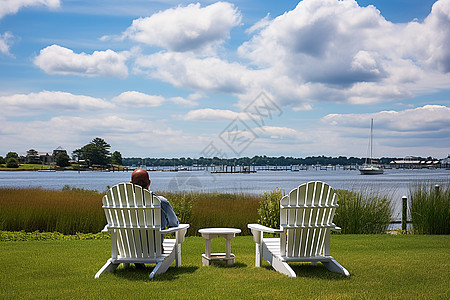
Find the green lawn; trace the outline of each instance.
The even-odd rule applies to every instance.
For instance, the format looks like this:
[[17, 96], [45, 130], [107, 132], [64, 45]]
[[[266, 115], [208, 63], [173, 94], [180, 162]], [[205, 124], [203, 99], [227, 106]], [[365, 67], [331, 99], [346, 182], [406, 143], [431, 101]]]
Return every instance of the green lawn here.
[[[238, 236], [232, 240], [232, 251], [236, 256], [235, 266], [228, 267], [220, 263], [207, 267], [201, 267], [201, 255], [204, 251], [204, 240], [200, 237], [188, 237], [182, 246], [182, 267], [178, 269], [174, 267], [152, 280], [147, 279], [152, 267], [141, 270], [119, 268], [116, 272], [103, 275], [98, 279], [94, 279], [94, 275], [110, 256], [110, 240], [33, 241], [23, 242], [0, 242], [1, 268], [0, 279], [0, 299], [140, 299], [200, 298], [298, 299], [338, 299], [346, 298], [369, 299], [377, 298], [414, 299], [450, 299], [450, 236], [404, 235], [332, 235], [331, 246], [332, 255], [352, 274], [348, 278], [338, 274], [330, 273], [322, 266], [315, 267], [299, 263], [294, 267], [298, 278], [289, 278], [272, 270], [266, 262], [263, 268], [254, 268], [254, 244], [251, 236]], [[213, 239], [213, 252], [223, 252], [225, 248], [224, 239]]]

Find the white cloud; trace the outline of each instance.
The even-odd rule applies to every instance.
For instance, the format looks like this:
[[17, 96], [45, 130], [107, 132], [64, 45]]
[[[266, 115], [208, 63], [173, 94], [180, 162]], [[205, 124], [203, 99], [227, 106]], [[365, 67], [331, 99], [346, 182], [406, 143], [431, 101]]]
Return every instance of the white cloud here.
[[234, 112], [230, 110], [226, 110], [206, 108], [205, 109], [191, 110], [186, 115], [182, 117], [184, 120], [191, 121], [217, 121], [232, 120], [238, 118], [242, 120], [250, 119], [250, 115], [246, 113], [242, 113]]
[[262, 29], [266, 27], [270, 24], [270, 13], [266, 13], [268, 14], [262, 19], [246, 30], [246, 33], [251, 34]]
[[13, 56], [12, 55], [10, 52], [10, 48], [12, 44], [12, 40], [14, 36], [11, 32], [5, 32], [4, 34], [0, 34], [0, 53], [2, 53], [9, 56]]
[[[0, 147], [4, 152], [11, 151], [24, 152], [32, 147], [40, 151], [61, 145], [70, 152], [86, 144], [97, 136], [101, 137], [111, 144], [112, 149], [120, 151], [123, 156], [128, 156], [148, 157], [152, 155], [157, 155], [163, 157], [169, 157], [168, 153], [173, 153], [174, 149], [182, 148], [187, 151], [197, 151], [198, 136], [194, 136], [184, 133], [180, 130], [175, 130], [163, 122], [153, 122], [140, 118], [131, 119], [109, 114], [103, 115], [99, 114], [94, 117], [56, 116], [48, 120], [32, 121], [11, 121], [1, 120], [2, 124], [0, 128]], [[14, 150], [6, 145], [14, 145]]]
[[[262, 86], [272, 94], [275, 100], [284, 105], [295, 105], [295, 101], [312, 103], [318, 101], [350, 102], [356, 104], [365, 104], [404, 99], [413, 95], [438, 88], [447, 88], [450, 81], [450, 37], [450, 0], [441, 0], [436, 2], [430, 15], [421, 23], [394, 24], [386, 20], [374, 6], [361, 7], [353, 0], [342, 1], [328, 0], [303, 0], [292, 10], [270, 21], [262, 19], [263, 29], [253, 36], [251, 40], [243, 44], [238, 51], [241, 56], [248, 59], [261, 70], [272, 70], [267, 79], [255, 82], [255, 86]], [[290, 97], [274, 84], [267, 83], [283, 77], [289, 78], [283, 88], [290, 91]]]
[[43, 91], [38, 93], [22, 94], [16, 94], [8, 96], [0, 96], [0, 106], [7, 111], [13, 111], [27, 113], [38, 111], [82, 110], [86, 111], [108, 109], [114, 107], [112, 104], [102, 99], [81, 95], [75, 95], [70, 93], [57, 91]]
[[51, 9], [55, 9], [60, 7], [60, 0], [2, 0], [0, 3], [0, 19], [4, 16], [8, 14], [14, 14], [18, 12], [22, 7], [37, 6], [41, 5], [49, 7]]
[[128, 91], [120, 94], [119, 96], [112, 98], [112, 102], [120, 105], [132, 107], [154, 107], [161, 106], [164, 102], [170, 101], [176, 104], [181, 105], [187, 107], [192, 107], [198, 105], [196, 101], [201, 95], [195, 93], [190, 95], [186, 98], [182, 97], [172, 97], [166, 98], [162, 96], [158, 95], [150, 95], [135, 91]]
[[121, 53], [117, 53], [111, 50], [101, 51], [95, 51], [92, 55], [84, 53], [76, 54], [72, 50], [56, 45], [51, 45], [41, 50], [39, 55], [34, 60], [34, 64], [39, 67], [47, 73], [52, 74], [91, 76], [110, 76], [124, 78], [128, 76], [128, 69], [125, 63], [129, 54], [128, 52]]
[[228, 38], [230, 29], [240, 23], [241, 16], [233, 4], [226, 2], [218, 2], [202, 8], [199, 3], [195, 4], [191, 4], [185, 7], [180, 6], [162, 11], [155, 14], [150, 17], [137, 19], [133, 21], [132, 25], [123, 33], [122, 38], [129, 38], [138, 42], [154, 46], [159, 46], [174, 51], [189, 51], [207, 47], [219, 43]]
[[169, 100], [176, 104], [179, 104], [184, 106], [189, 107], [197, 106], [198, 104], [197, 100], [203, 97], [201, 94], [197, 93], [189, 94], [187, 98], [183, 97], [173, 97], [169, 98]]
[[418, 63], [431, 69], [437, 68], [441, 72], [446, 73], [450, 73], [450, 53], [448, 50], [450, 47], [450, 0], [440, 0], [433, 5], [432, 10], [428, 17], [422, 23], [414, 22], [409, 22], [403, 33], [408, 39], [399, 41], [407, 44], [400, 49], [404, 49], [403, 56], [410, 56], [418, 61]]
[[370, 118], [373, 118], [377, 129], [395, 132], [414, 132], [418, 134], [421, 134], [425, 132], [436, 132], [442, 130], [448, 133], [450, 132], [450, 108], [442, 105], [425, 105], [425, 106], [412, 109], [408, 109], [401, 111], [385, 111], [369, 114], [331, 114], [324, 117], [322, 120], [333, 125], [333, 126], [348, 127], [367, 128]]
[[448, 88], [450, 73], [446, 71], [450, 61], [447, 46], [450, 42], [450, 36], [447, 32], [450, 7], [450, 0], [440, 0], [434, 5], [431, 14], [422, 23], [412, 22], [397, 25], [386, 20], [374, 6], [361, 7], [353, 0], [340, 1], [330, 0], [302, 0], [295, 9], [271, 20], [267, 16], [247, 32], [255, 33], [251, 40], [241, 45], [238, 50], [239, 55], [249, 61], [249, 65], [225, 60], [216, 55], [197, 55], [191, 52], [181, 53], [164, 51], [136, 58], [136, 72], [144, 72], [157, 79], [170, 83], [176, 87], [200, 92], [228, 93], [239, 97], [239, 107], [245, 107], [261, 90], [265, 90], [281, 106], [289, 106], [296, 110], [311, 110], [315, 102], [332, 102], [358, 104], [371, 104], [406, 99], [425, 92]]
[[424, 105], [426, 106], [400, 111], [384, 111], [368, 114], [331, 114], [322, 118], [323, 124], [327, 124], [325, 135], [335, 142], [334, 151], [341, 148], [341, 153], [352, 154], [358, 156], [362, 156], [367, 153], [363, 150], [368, 144], [368, 140], [370, 123], [370, 119], [374, 118], [374, 156], [401, 157], [408, 155], [415, 155], [443, 157], [450, 147], [450, 108], [442, 105]]
[[279, 139], [286, 138], [297, 139], [300, 135], [300, 134], [297, 130], [287, 127], [265, 126], [254, 128], [259, 137], [268, 137], [272, 139]]
[[134, 91], [128, 91], [122, 93], [118, 96], [113, 98], [112, 101], [118, 104], [127, 106], [142, 107], [153, 107], [160, 106], [165, 101], [164, 97], [157, 95], [149, 95], [142, 93]]
[[216, 57], [197, 58], [192, 53], [163, 52], [159, 52], [151, 55], [138, 57], [136, 60], [136, 66], [142, 71], [148, 73], [152, 77], [168, 82], [177, 87], [186, 88], [192, 90], [233, 93], [242, 91], [251, 80], [251, 72], [241, 65], [237, 63], [229, 63]]
[[424, 105], [426, 106], [398, 111], [383, 111], [367, 114], [331, 114], [322, 118], [320, 122], [311, 122], [297, 128], [268, 126], [253, 129], [259, 136], [245, 152], [261, 155], [261, 149], [265, 149], [263, 153], [273, 153], [277, 155], [291, 153], [296, 157], [302, 157], [321, 154], [335, 156], [340, 155], [362, 157], [367, 154], [368, 141], [370, 130], [370, 118], [374, 118], [374, 157], [402, 157], [409, 155], [433, 156], [441, 158], [447, 155], [450, 144], [450, 108], [442, 105]]

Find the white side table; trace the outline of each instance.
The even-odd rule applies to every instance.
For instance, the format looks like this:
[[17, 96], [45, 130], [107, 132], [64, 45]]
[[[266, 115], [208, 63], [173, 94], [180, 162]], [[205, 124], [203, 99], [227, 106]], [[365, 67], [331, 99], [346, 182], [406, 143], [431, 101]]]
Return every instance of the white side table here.
[[[205, 254], [202, 254], [202, 262], [204, 267], [210, 265], [210, 261], [225, 261], [229, 265], [233, 265], [235, 261], [235, 255], [231, 253], [231, 240], [236, 234], [241, 232], [241, 229], [231, 228], [205, 228], [197, 230], [202, 234], [202, 236], [206, 241], [205, 250]], [[211, 239], [216, 237], [222, 237], [226, 239], [226, 253], [211, 253]]]

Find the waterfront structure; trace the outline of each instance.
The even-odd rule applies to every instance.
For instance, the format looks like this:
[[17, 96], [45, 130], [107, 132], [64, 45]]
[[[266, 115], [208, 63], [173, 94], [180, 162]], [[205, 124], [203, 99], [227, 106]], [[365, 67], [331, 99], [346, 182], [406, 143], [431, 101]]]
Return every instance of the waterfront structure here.
[[418, 157], [410, 156], [406, 156], [404, 159], [400, 160], [395, 160], [390, 162], [390, 166], [393, 168], [414, 169], [418, 169], [429, 168], [427, 169], [439, 168], [443, 165], [442, 161], [437, 160], [433, 159], [427, 160], [421, 159]]

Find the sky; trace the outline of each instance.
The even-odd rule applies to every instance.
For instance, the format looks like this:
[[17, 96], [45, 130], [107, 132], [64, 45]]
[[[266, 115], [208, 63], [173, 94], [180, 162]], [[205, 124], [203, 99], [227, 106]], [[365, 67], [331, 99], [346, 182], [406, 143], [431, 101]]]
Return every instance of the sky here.
[[0, 0], [0, 157], [11, 151], [23, 153], [32, 148], [40, 152], [50, 152], [60, 146], [70, 153], [100, 136], [124, 157], [251, 157], [255, 155], [304, 157], [317, 155], [366, 157], [369, 152], [370, 123], [373, 118], [373, 157], [429, 156], [443, 158], [450, 154], [450, 0], [349, 0], [257, 1], [241, 0], [222, 2], [210, 1], [94, 0]]

